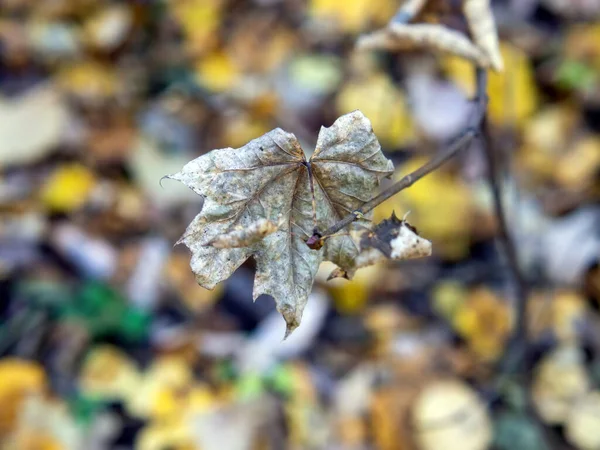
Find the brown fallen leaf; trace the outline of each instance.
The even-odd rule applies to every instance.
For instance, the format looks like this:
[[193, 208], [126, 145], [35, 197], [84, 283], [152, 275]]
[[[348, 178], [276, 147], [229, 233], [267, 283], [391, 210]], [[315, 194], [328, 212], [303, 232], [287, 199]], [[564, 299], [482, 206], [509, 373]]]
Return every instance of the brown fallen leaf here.
[[428, 49], [439, 52], [453, 54], [474, 62], [483, 67], [487, 67], [489, 63], [484, 52], [480, 49], [466, 36], [459, 32], [438, 24], [407, 24], [391, 23], [388, 27], [370, 34], [360, 37], [357, 43], [358, 48], [365, 49], [379, 49], [391, 51], [402, 51], [420, 49]]
[[389, 260], [401, 260], [418, 258], [430, 255], [432, 249], [431, 242], [419, 236], [416, 229], [404, 220], [398, 219], [393, 212], [391, 217], [381, 222], [371, 230], [367, 229], [357, 232], [353, 232], [352, 236], [360, 252], [354, 259], [353, 264], [350, 268], [339, 267], [333, 270], [328, 279], [341, 277], [351, 279], [358, 269]]
[[[209, 289], [227, 278], [249, 257], [253, 257], [257, 265], [253, 297], [265, 294], [272, 295], [287, 324], [286, 337], [300, 324], [302, 314], [321, 260], [329, 260], [345, 270], [351, 270], [359, 251], [348, 232], [329, 238], [321, 250], [312, 250], [305, 243], [317, 229], [324, 230], [349, 213], [356, 210], [375, 195], [380, 179], [393, 173], [393, 164], [385, 158], [369, 121], [360, 111], [341, 116], [330, 128], [321, 128], [314, 153], [308, 162], [295, 135], [276, 129], [250, 142], [242, 148], [214, 150], [188, 163], [181, 172], [168, 176], [180, 181], [205, 198], [202, 211], [189, 226], [181, 240], [192, 252], [191, 266], [200, 285]], [[248, 246], [233, 248], [216, 248], [210, 245], [218, 236], [232, 232], [237, 227], [246, 228], [270, 215], [281, 218], [283, 226]]]

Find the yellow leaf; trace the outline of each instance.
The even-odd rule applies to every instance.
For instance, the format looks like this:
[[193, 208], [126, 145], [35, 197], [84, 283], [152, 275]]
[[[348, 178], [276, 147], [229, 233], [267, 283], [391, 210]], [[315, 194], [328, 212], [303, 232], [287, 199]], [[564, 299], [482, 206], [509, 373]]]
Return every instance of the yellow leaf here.
[[585, 299], [575, 291], [563, 291], [558, 293], [552, 303], [552, 310], [553, 328], [556, 335], [560, 341], [564, 342], [571, 341], [577, 338], [581, 332], [581, 326], [589, 312]]
[[[358, 270], [352, 280], [348, 280], [337, 278], [326, 282], [324, 286], [328, 289], [333, 299], [335, 308], [342, 314], [355, 314], [363, 310], [367, 304], [372, 286], [376, 283], [377, 278], [380, 268], [373, 266], [369, 266]], [[325, 279], [336, 266], [332, 263], [326, 262], [321, 265], [319, 270]]]
[[486, 361], [495, 361], [502, 353], [511, 328], [511, 312], [506, 302], [487, 289], [480, 288], [471, 292], [467, 300], [461, 304], [454, 317], [453, 324], [459, 334], [466, 340], [469, 347], [473, 352]]
[[15, 424], [19, 412], [24, 399], [31, 395], [42, 393], [46, 388], [47, 381], [43, 368], [36, 363], [14, 358], [6, 358], [0, 360], [0, 406], [0, 440], [2, 439], [2, 435], [12, 429]]
[[528, 176], [533, 176], [545, 181], [550, 180], [555, 176], [557, 160], [568, 145], [568, 141], [577, 123], [579, 116], [578, 111], [566, 104], [561, 104], [543, 109], [526, 122], [523, 132], [524, 143], [519, 153], [519, 167], [527, 171]]
[[88, 101], [98, 101], [117, 95], [118, 83], [117, 75], [111, 67], [92, 61], [83, 61], [70, 66], [60, 68], [57, 75], [60, 86], [68, 93]]
[[375, 73], [366, 77], [359, 77], [346, 83], [340, 91], [336, 99], [336, 106], [339, 116], [358, 109], [370, 119], [375, 133], [384, 148], [394, 149], [407, 144], [415, 138], [414, 126], [407, 103], [403, 94], [394, 84], [390, 77], [383, 73]]
[[[8, 450], [26, 450], [65, 450], [64, 446], [55, 438], [45, 433], [34, 433], [26, 434], [21, 433], [15, 438], [10, 440], [14, 441], [5, 449]], [[12, 444], [15, 447], [11, 447]]]
[[174, 15], [180, 24], [184, 34], [187, 39], [186, 45], [191, 48], [192, 53], [201, 53], [212, 47], [217, 41], [218, 29], [222, 21], [222, 1], [218, 0], [185, 0], [174, 2], [172, 9]]
[[[534, 76], [533, 68], [526, 54], [518, 48], [504, 42], [501, 45], [501, 55], [507, 70], [501, 73], [490, 72], [488, 76], [489, 115], [493, 123], [501, 125], [523, 126], [525, 119], [531, 116], [538, 106], [538, 94]], [[449, 77], [470, 96], [475, 95], [475, 80], [472, 65], [468, 62], [457, 57], [450, 56], [443, 59], [443, 65]]]
[[68, 164], [70, 165], [59, 166], [46, 182], [42, 189], [41, 198], [46, 207], [53, 211], [62, 212], [69, 212], [78, 209], [84, 205], [96, 183], [95, 175], [90, 170], [83, 166], [78, 164]]
[[196, 383], [189, 393], [189, 409], [194, 413], [202, 412], [214, 407], [220, 402], [223, 401], [215, 393], [210, 390], [209, 386], [200, 383]]
[[507, 69], [504, 73], [490, 73], [488, 85], [489, 105], [489, 113], [491, 121], [499, 125], [511, 125], [522, 126], [525, 120], [534, 113], [538, 106], [539, 96], [532, 66], [527, 55], [516, 47], [503, 43], [501, 47], [501, 53]]
[[310, 442], [313, 432], [313, 428], [311, 422], [311, 415], [316, 409], [317, 404], [316, 391], [309, 370], [302, 363], [294, 363], [289, 366], [292, 378], [291, 385], [294, 389], [291, 398], [285, 405], [286, 418], [288, 423], [289, 433], [289, 442], [292, 447], [297, 446], [301, 447]]
[[223, 92], [231, 89], [239, 82], [241, 75], [237, 67], [229, 54], [222, 50], [217, 50], [203, 57], [198, 63], [196, 69], [196, 75], [199, 83], [209, 90], [216, 92]]
[[589, 185], [593, 182], [600, 167], [600, 136], [589, 136], [580, 140], [561, 157], [557, 162], [555, 176], [558, 183], [564, 188], [574, 190], [580, 187], [585, 187]]
[[177, 399], [180, 399], [179, 393], [183, 392], [191, 386], [193, 379], [191, 368], [183, 358], [165, 356], [156, 359], [144, 375], [138, 387], [137, 392], [128, 399], [127, 406], [129, 412], [134, 416], [143, 418], [152, 417], [159, 417], [164, 418], [179, 415], [182, 411]]
[[435, 310], [446, 319], [452, 321], [456, 313], [460, 308], [462, 304], [466, 299], [469, 294], [463, 285], [455, 281], [443, 281], [436, 284], [433, 294], [433, 305]]
[[[14, 450], [29, 449], [33, 450], [46, 449], [80, 449], [83, 445], [83, 430], [75, 421], [67, 405], [64, 401], [47, 397], [43, 395], [33, 395], [25, 399], [21, 408], [17, 425], [7, 440], [14, 443]], [[7, 450], [13, 450], [10, 446]]]
[[166, 449], [179, 450], [192, 450], [196, 449], [193, 443], [193, 439], [191, 427], [184, 421], [176, 419], [176, 420], [153, 422], [141, 430], [137, 436], [135, 444], [135, 450], [162, 450]]
[[135, 394], [139, 385], [140, 377], [135, 363], [122, 351], [116, 347], [108, 345], [102, 345], [94, 348], [86, 358], [83, 364], [79, 377], [79, 386], [82, 392], [87, 395], [99, 397], [102, 399], [110, 399], [121, 400]]
[[363, 30], [368, 26], [375, 24], [381, 25], [390, 19], [393, 15], [398, 5], [396, 1], [388, 0], [347, 0], [342, 2], [338, 0], [310, 0], [309, 7], [309, 13], [312, 18], [328, 22], [329, 25], [333, 24], [339, 30], [346, 33], [357, 33]]

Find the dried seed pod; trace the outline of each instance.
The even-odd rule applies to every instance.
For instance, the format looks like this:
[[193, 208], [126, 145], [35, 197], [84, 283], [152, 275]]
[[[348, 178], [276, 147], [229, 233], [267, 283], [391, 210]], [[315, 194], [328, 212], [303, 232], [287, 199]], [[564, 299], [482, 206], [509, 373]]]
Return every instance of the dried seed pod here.
[[207, 244], [219, 249], [228, 248], [238, 248], [250, 246], [258, 242], [279, 229], [283, 223], [281, 220], [277, 223], [264, 218], [261, 218], [245, 227], [236, 227], [231, 231], [215, 238]]
[[482, 67], [486, 68], [490, 66], [490, 62], [483, 51], [476, 46], [464, 35], [459, 32], [437, 24], [411, 24], [411, 25], [392, 23], [386, 28], [361, 37], [357, 42], [357, 46], [362, 49], [382, 49], [392, 51], [423, 49], [429, 49], [440, 52], [454, 54], [469, 60]]
[[490, 0], [464, 0], [463, 5], [463, 12], [465, 16], [475, 44], [484, 52], [492, 69], [498, 72], [502, 72], [504, 68], [502, 56], [500, 50], [497, 29], [490, 5]]

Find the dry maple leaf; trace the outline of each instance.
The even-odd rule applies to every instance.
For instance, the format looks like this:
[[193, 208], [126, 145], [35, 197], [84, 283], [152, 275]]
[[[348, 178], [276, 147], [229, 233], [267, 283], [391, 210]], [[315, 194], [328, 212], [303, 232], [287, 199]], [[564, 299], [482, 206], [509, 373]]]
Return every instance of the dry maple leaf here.
[[408, 18], [414, 18], [426, 6], [426, 2], [422, 0], [408, 0], [400, 9], [394, 20], [386, 27], [373, 33], [361, 37], [357, 43], [357, 47], [365, 49], [381, 49], [391, 51], [399, 51], [425, 48], [440, 52], [453, 54], [469, 60], [484, 68], [491, 68], [498, 72], [503, 71], [503, 62], [499, 46], [497, 31], [489, 0], [463, 0], [462, 9], [467, 22], [472, 39], [458, 31], [439, 24], [418, 23], [408, 24], [402, 21]]
[[[330, 128], [321, 128], [314, 153], [308, 162], [295, 136], [280, 129], [275, 129], [237, 149], [230, 148], [214, 150], [188, 163], [180, 172], [168, 177], [180, 181], [205, 198], [203, 208], [180, 239], [192, 252], [191, 266], [200, 285], [209, 289], [230, 276], [250, 256], [257, 262], [253, 298], [263, 294], [271, 295], [287, 324], [286, 337], [300, 324], [302, 314], [321, 260], [332, 261], [343, 269], [350, 270], [359, 251], [348, 232], [328, 238], [321, 250], [313, 250], [305, 243], [317, 229], [325, 230], [345, 215], [356, 210], [375, 195], [381, 178], [393, 174], [393, 164], [385, 158], [369, 121], [360, 111], [341, 116]], [[253, 234], [243, 247], [217, 248], [211, 244], [220, 237], [241, 229], [253, 227], [268, 216], [277, 217], [281, 226], [258, 239]]]

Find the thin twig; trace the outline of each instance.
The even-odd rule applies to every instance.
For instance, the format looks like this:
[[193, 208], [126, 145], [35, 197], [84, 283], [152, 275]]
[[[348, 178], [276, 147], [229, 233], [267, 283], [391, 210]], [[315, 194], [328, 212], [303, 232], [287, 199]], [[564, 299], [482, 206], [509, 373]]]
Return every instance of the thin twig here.
[[497, 221], [498, 231], [498, 241], [507, 264], [507, 269], [514, 285], [516, 301], [514, 328], [513, 334], [507, 350], [504, 364], [506, 372], [520, 372], [525, 359], [527, 336], [526, 305], [529, 292], [526, 282], [519, 267], [518, 257], [514, 243], [511, 237], [504, 208], [502, 202], [497, 156], [490, 138], [489, 125], [486, 116], [482, 123], [482, 145], [488, 171], [487, 177], [489, 188], [492, 194], [494, 210]]
[[[482, 131], [482, 144], [484, 156], [487, 164], [487, 181], [493, 198], [494, 212], [497, 220], [498, 232], [498, 240], [508, 266], [507, 269], [514, 284], [516, 300], [515, 315], [515, 325], [513, 333], [503, 359], [499, 377], [499, 384], [514, 374], [523, 374], [527, 355], [527, 320], [526, 309], [529, 290], [525, 279], [520, 269], [515, 244], [511, 237], [502, 201], [500, 177], [497, 162], [497, 157], [491, 137], [487, 115], [484, 114], [481, 125]], [[549, 449], [559, 448], [560, 439], [550, 430], [546, 427], [535, 409], [528, 383], [524, 383], [523, 390], [525, 395], [524, 412], [532, 418], [540, 433], [545, 445]], [[485, 83], [486, 75], [484, 69], [477, 69], [476, 76], [479, 83]]]
[[399, 192], [411, 186], [416, 182], [441, 166], [462, 150], [468, 147], [479, 132], [480, 126], [484, 116], [487, 104], [486, 89], [486, 80], [484, 76], [483, 80], [478, 78], [477, 92], [475, 100], [477, 104], [475, 111], [465, 129], [434, 157], [424, 165], [413, 172], [404, 177], [399, 181], [369, 201], [364, 204], [357, 210], [349, 214], [333, 225], [322, 233], [323, 237], [336, 233]]

